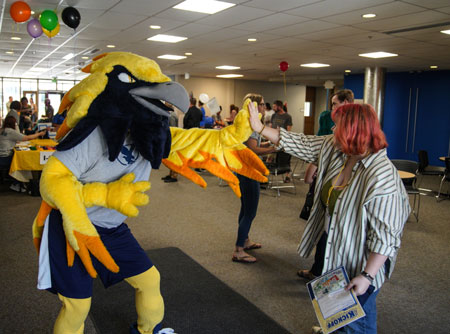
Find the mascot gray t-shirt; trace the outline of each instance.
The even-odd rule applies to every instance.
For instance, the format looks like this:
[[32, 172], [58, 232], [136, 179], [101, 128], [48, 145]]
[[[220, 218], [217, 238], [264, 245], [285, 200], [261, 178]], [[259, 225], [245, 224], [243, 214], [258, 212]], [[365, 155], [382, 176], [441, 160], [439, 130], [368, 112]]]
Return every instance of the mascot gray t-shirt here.
[[[109, 183], [114, 181], [131, 172], [135, 173], [135, 180], [132, 182], [143, 181], [148, 181], [151, 170], [151, 165], [149, 161], [145, 160], [137, 150], [129, 137], [127, 137], [117, 158], [111, 162], [108, 158], [108, 149], [106, 141], [101, 130], [98, 126], [92, 133], [79, 144], [72, 148], [66, 151], [57, 151], [53, 155], [64, 164], [74, 175], [78, 180], [84, 184], [94, 182]], [[123, 215], [115, 210], [97, 206], [86, 209], [91, 222], [95, 225], [106, 228], [112, 228], [121, 224], [127, 217]]]

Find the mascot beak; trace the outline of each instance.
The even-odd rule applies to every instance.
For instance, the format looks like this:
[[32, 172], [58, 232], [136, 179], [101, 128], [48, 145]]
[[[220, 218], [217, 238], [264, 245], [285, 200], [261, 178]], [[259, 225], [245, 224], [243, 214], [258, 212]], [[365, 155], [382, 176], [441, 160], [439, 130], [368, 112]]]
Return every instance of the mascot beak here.
[[148, 86], [143, 86], [129, 90], [129, 92], [135, 100], [143, 106], [155, 113], [166, 117], [171, 116], [161, 101], [166, 101], [173, 105], [185, 113], [188, 109], [189, 105], [189, 100], [187, 92], [183, 86], [175, 82], [165, 82], [163, 83], [155, 83]]

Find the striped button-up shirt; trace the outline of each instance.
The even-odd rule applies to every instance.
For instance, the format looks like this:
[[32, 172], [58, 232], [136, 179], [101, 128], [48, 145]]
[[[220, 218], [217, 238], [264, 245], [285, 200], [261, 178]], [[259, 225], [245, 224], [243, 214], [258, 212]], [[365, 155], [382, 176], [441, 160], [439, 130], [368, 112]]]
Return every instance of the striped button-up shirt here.
[[[389, 260], [378, 272], [373, 283], [377, 290], [381, 287], [386, 278], [390, 277], [394, 268], [397, 252], [400, 246], [403, 228], [411, 210], [407, 193], [396, 169], [387, 157], [385, 148], [362, 159], [354, 166], [351, 178], [346, 188], [340, 193], [330, 220], [324, 262], [323, 273], [343, 265], [351, 278], [357, 276], [365, 267], [370, 253], [372, 252], [387, 256]], [[320, 192], [325, 183], [336, 176], [348, 157], [335, 147], [333, 135], [325, 136], [310, 136], [292, 133], [280, 128], [280, 146], [288, 153], [308, 162], [318, 164], [317, 178], [313, 205], [309, 219], [298, 248], [298, 253], [304, 257], [309, 256], [324, 231], [326, 210], [320, 200]]]

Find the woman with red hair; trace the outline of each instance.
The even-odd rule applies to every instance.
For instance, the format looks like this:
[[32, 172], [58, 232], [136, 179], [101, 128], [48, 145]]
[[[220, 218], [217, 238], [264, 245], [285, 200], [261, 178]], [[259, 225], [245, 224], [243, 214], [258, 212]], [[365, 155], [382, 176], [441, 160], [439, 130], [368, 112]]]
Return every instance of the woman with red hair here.
[[314, 203], [298, 249], [299, 256], [308, 257], [324, 233], [326, 237], [326, 248], [324, 253], [322, 274], [344, 265], [351, 281], [346, 289], [353, 289], [363, 305], [366, 316], [338, 330], [337, 333], [376, 333], [376, 297], [384, 281], [391, 276], [400, 244], [403, 228], [411, 210], [408, 197], [397, 171], [386, 155], [387, 143], [374, 109], [368, 104], [347, 104], [340, 107], [331, 114], [335, 123], [334, 134], [326, 136], [311, 136], [289, 132], [283, 129], [273, 129], [264, 127], [259, 120], [254, 106], [250, 106], [250, 122], [253, 130], [263, 135], [287, 153], [318, 166]]

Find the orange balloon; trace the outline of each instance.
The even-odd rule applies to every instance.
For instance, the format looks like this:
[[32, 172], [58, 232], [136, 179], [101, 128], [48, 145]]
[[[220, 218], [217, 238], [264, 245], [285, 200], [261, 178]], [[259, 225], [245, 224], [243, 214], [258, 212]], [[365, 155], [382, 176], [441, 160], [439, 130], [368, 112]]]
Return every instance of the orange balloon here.
[[27, 21], [30, 18], [31, 14], [31, 10], [28, 4], [22, 1], [16, 1], [11, 5], [10, 10], [10, 14], [13, 20], [18, 23]]
[[42, 27], [42, 31], [43, 29], [44, 34], [50, 38], [54, 37], [59, 33], [60, 29], [60, 24], [58, 23], [56, 27], [52, 30], [50, 31]]

